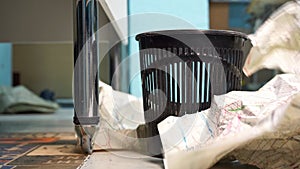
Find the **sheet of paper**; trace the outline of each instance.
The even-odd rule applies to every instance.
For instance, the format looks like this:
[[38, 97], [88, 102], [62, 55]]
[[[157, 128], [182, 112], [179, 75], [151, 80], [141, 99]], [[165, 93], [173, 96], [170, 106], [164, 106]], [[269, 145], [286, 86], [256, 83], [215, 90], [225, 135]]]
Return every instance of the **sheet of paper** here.
[[140, 142], [137, 136], [136, 130], [139, 125], [145, 123], [144, 118], [141, 99], [139, 99], [131, 95], [113, 90], [110, 86], [100, 81], [100, 92], [99, 99], [101, 103], [99, 107], [100, 117], [100, 123], [99, 130], [94, 141], [98, 148], [103, 149], [127, 149], [131, 150], [140, 151]]
[[250, 37], [253, 47], [248, 55], [244, 68], [244, 73], [249, 76], [259, 70], [264, 68], [273, 69], [279, 69], [284, 72], [291, 73], [300, 74], [300, 51], [299, 53], [300, 45], [300, 0], [296, 1], [290, 1], [285, 4], [272, 14], [268, 20], [264, 22], [262, 26]]
[[[299, 138], [300, 124], [300, 75], [287, 74], [277, 76], [258, 91], [254, 92], [235, 91], [224, 95], [214, 97], [214, 101], [211, 108], [215, 111], [208, 110], [195, 114], [182, 117], [175, 117], [169, 118], [162, 122], [158, 126], [160, 132], [165, 132], [165, 128], [174, 128], [174, 124], [178, 129], [183, 124], [188, 124], [187, 120], [190, 119], [190, 124], [195, 123], [192, 121], [202, 114], [205, 115], [207, 121], [217, 121], [217, 124], [213, 123], [207, 123], [200, 125], [189, 125], [190, 129], [185, 129], [192, 132], [186, 132], [185, 137], [188, 138], [198, 134], [197, 142], [187, 139], [182, 139], [170, 147], [170, 138], [162, 136], [161, 137], [166, 155], [165, 164], [169, 169], [186, 168], [192, 169], [209, 168], [219, 160], [225, 156], [233, 156], [243, 163], [252, 164], [262, 168], [291, 168], [299, 165], [300, 157], [299, 148], [300, 142]], [[179, 130], [168, 130], [169, 135], [183, 135]], [[214, 128], [217, 135], [211, 136], [209, 132], [209, 128]], [[169, 123], [170, 119], [177, 123]], [[202, 135], [196, 132], [203, 132]]]

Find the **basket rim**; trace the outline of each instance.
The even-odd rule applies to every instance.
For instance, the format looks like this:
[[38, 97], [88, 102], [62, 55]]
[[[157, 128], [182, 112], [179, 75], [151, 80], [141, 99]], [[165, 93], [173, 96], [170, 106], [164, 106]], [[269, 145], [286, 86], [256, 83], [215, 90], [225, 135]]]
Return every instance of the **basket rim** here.
[[141, 33], [137, 35], [135, 39], [138, 41], [142, 38], [145, 37], [152, 37], [164, 35], [166, 36], [179, 35], [186, 35], [190, 34], [199, 35], [208, 35], [227, 36], [231, 36], [243, 38], [249, 40], [250, 40], [248, 36], [244, 33], [236, 31], [228, 30], [220, 30], [212, 29], [208, 30], [194, 29], [176, 29], [172, 30], [167, 30], [153, 31]]

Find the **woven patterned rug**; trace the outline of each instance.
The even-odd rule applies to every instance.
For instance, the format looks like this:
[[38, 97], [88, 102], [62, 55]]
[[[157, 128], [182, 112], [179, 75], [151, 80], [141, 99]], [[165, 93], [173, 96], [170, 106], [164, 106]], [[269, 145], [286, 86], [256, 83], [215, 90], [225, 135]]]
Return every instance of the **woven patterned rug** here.
[[75, 169], [80, 166], [86, 157], [75, 147], [76, 143], [75, 134], [73, 133], [23, 133], [21, 134], [0, 134], [0, 169], [54, 169]]

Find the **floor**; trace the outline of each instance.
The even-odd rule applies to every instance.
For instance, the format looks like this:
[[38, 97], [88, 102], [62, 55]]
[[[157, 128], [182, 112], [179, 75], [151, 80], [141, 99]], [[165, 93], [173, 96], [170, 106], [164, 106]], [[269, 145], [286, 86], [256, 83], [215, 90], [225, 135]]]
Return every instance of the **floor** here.
[[[81, 153], [76, 145], [76, 140], [72, 122], [73, 114], [73, 108], [63, 108], [52, 114], [26, 114], [0, 115], [0, 169], [75, 169], [89, 169], [94, 168], [117, 169], [121, 168], [126, 169], [137, 169], [141, 168], [154, 169], [163, 169], [163, 162], [161, 159], [151, 157], [128, 151], [95, 151], [92, 155], [88, 156]], [[248, 169], [252, 169], [252, 167], [239, 165], [228, 163], [220, 163], [212, 168], [217, 169], [242, 168]]]
[[73, 108], [65, 108], [57, 111], [57, 112], [49, 114], [24, 114], [0, 115], [0, 169], [8, 169], [12, 168], [17, 169], [25, 169], [30, 168], [35, 169], [44, 168], [42, 169], [55, 168], [61, 168], [76, 169], [86, 158], [86, 156], [76, 150], [76, 141], [72, 121], [73, 113]]
[[39, 133], [37, 132], [45, 133], [49, 132], [53, 133], [58, 132], [58, 133], [65, 132], [74, 132], [72, 119], [73, 117], [73, 108], [62, 108], [64, 109], [60, 109], [54, 113], [44, 114], [43, 113], [39, 114], [35, 113], [36, 114], [28, 114], [30, 113], [24, 114], [2, 115], [0, 115], [0, 133]]
[[143, 166], [150, 169], [154, 169], [163, 168], [162, 160], [127, 151], [95, 151], [92, 155], [88, 156], [81, 153], [79, 147], [76, 146], [76, 139], [74, 131], [74, 127], [72, 122], [73, 114], [73, 108], [63, 108], [54, 113], [48, 114], [24, 114], [0, 115], [0, 169], [59, 169], [63, 168], [70, 169], [83, 168], [81, 169], [102, 168], [125, 168], [139, 168]]

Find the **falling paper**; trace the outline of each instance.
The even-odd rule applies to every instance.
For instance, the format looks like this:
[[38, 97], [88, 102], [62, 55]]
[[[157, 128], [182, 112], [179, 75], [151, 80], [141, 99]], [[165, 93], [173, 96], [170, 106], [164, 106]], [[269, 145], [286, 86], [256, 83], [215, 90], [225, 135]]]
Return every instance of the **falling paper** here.
[[300, 46], [300, 0], [296, 1], [291, 1], [285, 4], [280, 8], [258, 29], [254, 35], [249, 36], [253, 45], [253, 47], [250, 52], [245, 63], [244, 70], [245, 74], [249, 76], [259, 70], [264, 68], [275, 69], [279, 69], [283, 71], [283, 72], [300, 74], [300, 50], [299, 52]]

